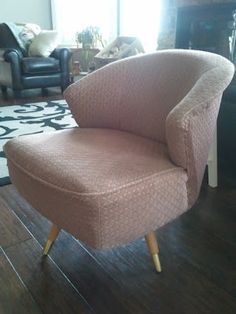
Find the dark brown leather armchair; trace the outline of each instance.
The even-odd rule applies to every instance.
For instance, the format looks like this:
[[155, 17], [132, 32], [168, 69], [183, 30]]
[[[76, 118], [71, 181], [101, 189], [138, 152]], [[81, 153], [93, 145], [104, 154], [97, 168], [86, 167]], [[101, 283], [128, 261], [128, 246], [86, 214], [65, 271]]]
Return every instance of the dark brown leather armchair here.
[[58, 48], [53, 51], [49, 57], [28, 57], [26, 50], [22, 49], [13, 33], [6, 23], [0, 23], [0, 85], [3, 92], [6, 92], [8, 87], [12, 88], [16, 97], [19, 97], [22, 89], [41, 88], [60, 86], [63, 92], [70, 82], [69, 62], [71, 54], [69, 49], [65, 48]]

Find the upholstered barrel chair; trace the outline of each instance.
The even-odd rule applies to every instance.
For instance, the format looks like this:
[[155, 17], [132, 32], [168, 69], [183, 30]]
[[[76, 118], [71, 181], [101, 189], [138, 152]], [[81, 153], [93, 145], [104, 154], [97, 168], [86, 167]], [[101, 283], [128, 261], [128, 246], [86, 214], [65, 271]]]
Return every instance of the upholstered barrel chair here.
[[139, 237], [145, 237], [157, 270], [161, 270], [156, 239], [154, 231], [179, 216], [193, 205], [198, 197], [223, 91], [231, 81], [235, 67], [226, 59], [218, 55], [205, 52], [181, 50], [168, 50], [129, 58], [107, 65], [68, 87], [64, 94], [79, 127], [51, 133], [20, 137], [9, 141], [4, 148], [7, 158], [11, 180], [18, 190], [33, 207], [54, 223], [44, 249], [45, 256], [62, 228], [92, 247], [102, 249], [124, 244]]

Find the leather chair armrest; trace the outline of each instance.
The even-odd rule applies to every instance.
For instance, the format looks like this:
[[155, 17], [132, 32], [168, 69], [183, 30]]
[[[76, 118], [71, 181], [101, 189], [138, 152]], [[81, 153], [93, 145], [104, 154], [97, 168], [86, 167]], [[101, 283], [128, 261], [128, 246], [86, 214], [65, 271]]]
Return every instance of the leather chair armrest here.
[[59, 60], [60, 64], [61, 72], [61, 77], [62, 83], [61, 85], [63, 92], [66, 88], [70, 83], [70, 78], [69, 61], [72, 55], [70, 49], [66, 48], [57, 48], [51, 53], [50, 57], [53, 57]]
[[66, 61], [70, 59], [72, 54], [71, 55], [70, 49], [66, 48], [57, 48], [51, 53], [50, 57], [53, 57], [59, 60], [61, 60]]
[[16, 62], [16, 60], [20, 60], [22, 58], [22, 54], [19, 50], [12, 48], [8, 48], [4, 50], [3, 57], [6, 62]]
[[11, 67], [12, 86], [14, 90], [18, 90], [22, 89], [22, 85], [21, 78], [22, 77], [21, 64], [22, 53], [18, 50], [13, 48], [5, 49], [5, 50], [3, 54], [4, 61], [10, 63]]

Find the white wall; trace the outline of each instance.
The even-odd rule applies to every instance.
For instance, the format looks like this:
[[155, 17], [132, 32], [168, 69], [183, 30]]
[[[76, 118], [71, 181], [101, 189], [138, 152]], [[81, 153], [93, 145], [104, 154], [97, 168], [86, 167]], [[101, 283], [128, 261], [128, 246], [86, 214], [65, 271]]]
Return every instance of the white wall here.
[[25, 22], [39, 24], [42, 29], [51, 29], [52, 25], [51, 20], [51, 13], [50, 0], [0, 0], [0, 22]]

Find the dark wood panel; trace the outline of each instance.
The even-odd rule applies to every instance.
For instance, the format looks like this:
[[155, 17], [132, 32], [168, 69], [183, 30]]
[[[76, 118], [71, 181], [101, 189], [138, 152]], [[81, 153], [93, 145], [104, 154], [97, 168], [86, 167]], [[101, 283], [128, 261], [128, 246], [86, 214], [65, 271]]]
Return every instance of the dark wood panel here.
[[44, 313], [79, 313], [84, 314], [93, 313], [85, 301], [60, 270], [50, 258], [42, 259], [42, 250], [38, 243], [33, 239], [31, 239], [10, 247], [5, 250], [5, 251], [12, 264], [30, 292]]
[[219, 238], [232, 245], [236, 248], [236, 196], [236, 187], [232, 186], [227, 188], [227, 184], [221, 183], [217, 189], [213, 189], [207, 186], [203, 186], [202, 191], [200, 198], [198, 202], [191, 210], [190, 214], [188, 213], [180, 217], [180, 229], [183, 223], [184, 231], [190, 231], [194, 230], [199, 231], [204, 230], [215, 237]]
[[[157, 232], [161, 251], [160, 255], [163, 271], [160, 275], [156, 275], [150, 258], [146, 249], [146, 243], [141, 240], [136, 241], [126, 246], [108, 252], [100, 252], [90, 251], [98, 261], [117, 281], [122, 282], [123, 289], [134, 293], [146, 303], [154, 313], [159, 308], [165, 308], [164, 312], [165, 314], [169, 304], [173, 309], [174, 304], [177, 310], [171, 313], [214, 313], [234, 313], [236, 310], [235, 298], [233, 296], [233, 286], [235, 290], [235, 286], [235, 265], [235, 250], [231, 255], [234, 259], [230, 262], [231, 268], [229, 269], [219, 268], [221, 260], [227, 260], [227, 256], [222, 258], [217, 265], [217, 259], [211, 266], [210, 262], [214, 258], [216, 247], [211, 247], [207, 256], [203, 255], [205, 248], [201, 249], [201, 245], [197, 248], [186, 244], [188, 237], [180, 236], [174, 229], [169, 226]], [[232, 296], [226, 292], [227, 285], [231, 287]], [[227, 283], [226, 280], [231, 280], [231, 284]]]
[[181, 257], [193, 266], [194, 266], [199, 273], [204, 276], [206, 281], [209, 281], [215, 285], [221, 290], [222, 289], [232, 296], [236, 298], [236, 261], [235, 246], [214, 235], [214, 234], [210, 232], [200, 225], [197, 226], [197, 218], [196, 221], [195, 228], [187, 231], [184, 226], [188, 224], [189, 220], [182, 223], [182, 230], [179, 226], [174, 229], [172, 225], [168, 227], [168, 233], [160, 232], [161, 240], [171, 248], [172, 254], [176, 254]]
[[7, 202], [9, 208], [13, 209], [14, 213], [15, 213], [30, 232], [34, 231], [33, 232], [35, 238], [40, 239], [40, 243], [43, 245], [47, 238], [48, 233], [50, 229], [51, 223], [45, 218], [35, 210], [33, 210], [31, 206], [22, 198], [16, 190], [13, 185], [7, 185], [0, 188], [0, 195], [6, 204]]
[[28, 231], [17, 217], [12, 210], [8, 209], [3, 201], [0, 196], [0, 244], [3, 248], [28, 239], [31, 237]]
[[42, 313], [40, 309], [36, 303], [33, 299], [31, 295], [10, 264], [2, 249], [0, 249], [0, 314], [19, 314], [32, 313], [37, 314]]

